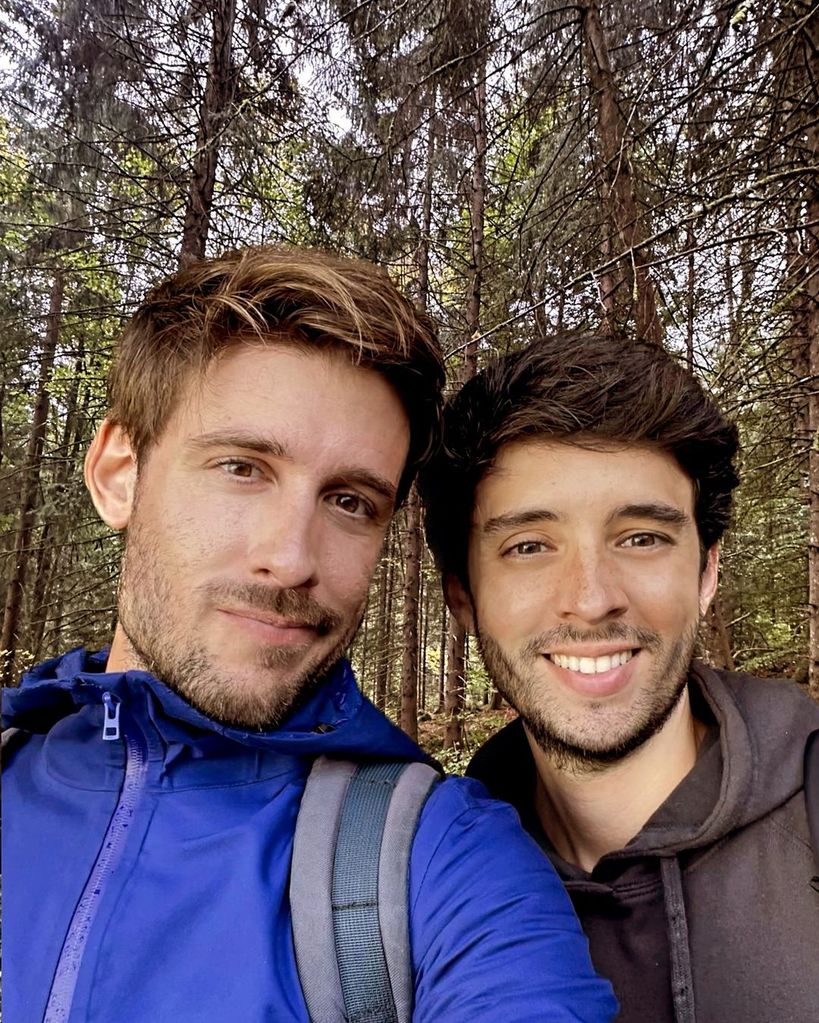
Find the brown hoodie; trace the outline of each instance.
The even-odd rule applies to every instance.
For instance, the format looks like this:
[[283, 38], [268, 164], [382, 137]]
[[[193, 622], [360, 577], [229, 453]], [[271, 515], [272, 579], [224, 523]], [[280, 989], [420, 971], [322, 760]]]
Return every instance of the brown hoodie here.
[[622, 1023], [817, 1023], [819, 1019], [819, 892], [810, 884], [815, 870], [804, 801], [802, 760], [807, 735], [819, 726], [819, 707], [793, 684], [716, 671], [695, 662], [689, 680], [694, 712], [711, 727], [694, 768], [625, 848], [605, 856], [590, 874], [558, 857], [533, 810], [534, 764], [520, 720], [509, 725], [480, 748], [466, 773], [483, 781], [493, 795], [516, 805], [524, 825], [547, 852], [567, 887], [588, 937], [595, 968], [611, 980], [620, 1003]]

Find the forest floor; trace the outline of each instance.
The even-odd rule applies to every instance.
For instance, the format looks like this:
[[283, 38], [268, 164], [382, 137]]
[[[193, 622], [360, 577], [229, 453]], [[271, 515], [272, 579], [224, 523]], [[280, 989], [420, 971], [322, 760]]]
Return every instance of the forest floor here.
[[448, 715], [443, 711], [435, 713], [425, 712], [419, 716], [419, 728], [418, 742], [426, 752], [436, 758], [449, 773], [462, 774], [476, 751], [488, 738], [516, 717], [517, 713], [512, 708], [506, 707], [500, 710], [493, 710], [488, 707], [473, 707], [465, 710], [462, 715], [463, 733], [463, 743], [460, 749], [443, 749]]

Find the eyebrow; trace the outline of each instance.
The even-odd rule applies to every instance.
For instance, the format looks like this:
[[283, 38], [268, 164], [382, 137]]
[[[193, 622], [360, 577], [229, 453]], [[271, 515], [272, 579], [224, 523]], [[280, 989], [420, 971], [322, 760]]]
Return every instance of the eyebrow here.
[[202, 450], [217, 446], [237, 447], [277, 457], [287, 457], [287, 452], [283, 445], [272, 438], [266, 438], [256, 433], [239, 431], [235, 432], [214, 431], [191, 439], [190, 446], [197, 450]]
[[[658, 502], [647, 502], [623, 505], [615, 509], [608, 517], [607, 525], [621, 518], [632, 518], [645, 519], [669, 525], [684, 526], [691, 522], [690, 515], [673, 506]], [[487, 520], [482, 527], [481, 532], [486, 535], [536, 524], [543, 521], [555, 522], [561, 519], [559, 515], [547, 508], [533, 508], [494, 516]]]
[[647, 519], [664, 524], [682, 527], [691, 523], [691, 516], [677, 507], [659, 502], [648, 502], [623, 505], [614, 510], [608, 518], [609, 524], [618, 519], [629, 518]]
[[484, 535], [489, 535], [502, 531], [534, 524], [543, 521], [557, 521], [559, 516], [549, 509], [533, 508], [495, 516], [486, 521], [481, 530]]
[[[290, 457], [286, 448], [273, 438], [269, 438], [250, 432], [230, 432], [216, 431], [193, 438], [190, 443], [195, 450], [203, 450], [217, 446], [239, 448], [278, 458]], [[357, 466], [338, 468], [333, 474], [331, 485], [345, 486], [354, 485], [365, 487], [375, 492], [394, 504], [397, 494], [397, 486], [382, 476]]]
[[384, 477], [359, 467], [352, 467], [348, 468], [341, 468], [334, 476], [337, 485], [341, 486], [356, 485], [365, 487], [379, 494], [389, 501], [394, 504], [397, 493], [397, 487]]

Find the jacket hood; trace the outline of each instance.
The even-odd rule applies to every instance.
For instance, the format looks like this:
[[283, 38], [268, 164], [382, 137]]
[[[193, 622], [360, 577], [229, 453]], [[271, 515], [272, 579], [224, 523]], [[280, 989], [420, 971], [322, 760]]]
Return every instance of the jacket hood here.
[[88, 704], [99, 704], [105, 690], [127, 703], [148, 701], [150, 716], [161, 735], [169, 742], [196, 745], [208, 734], [259, 750], [298, 757], [331, 756], [362, 759], [386, 758], [413, 761], [428, 759], [418, 746], [393, 724], [359, 691], [349, 661], [340, 659], [310, 698], [294, 710], [279, 728], [266, 732], [252, 732], [226, 726], [202, 714], [151, 674], [142, 671], [106, 672], [107, 649], [95, 654], [78, 647], [63, 656], [47, 661], [25, 674], [17, 688], [3, 690], [3, 727], [15, 727], [44, 734], [59, 720]]

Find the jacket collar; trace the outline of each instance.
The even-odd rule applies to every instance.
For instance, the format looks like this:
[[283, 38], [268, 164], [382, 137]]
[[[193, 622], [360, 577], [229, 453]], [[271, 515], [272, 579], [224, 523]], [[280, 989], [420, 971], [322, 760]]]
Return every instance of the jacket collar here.
[[268, 732], [251, 732], [229, 727], [205, 716], [151, 674], [142, 671], [106, 672], [107, 649], [94, 654], [79, 647], [62, 656], [46, 662], [24, 675], [19, 688], [3, 690], [3, 724], [43, 733], [59, 720], [86, 704], [100, 704], [103, 692], [109, 691], [137, 712], [145, 707], [160, 735], [168, 742], [198, 744], [205, 735], [217, 736], [254, 749], [296, 756], [386, 757], [409, 760], [426, 760], [419, 748], [360, 693], [348, 660], [340, 659], [314, 693], [288, 717], [280, 727]]

